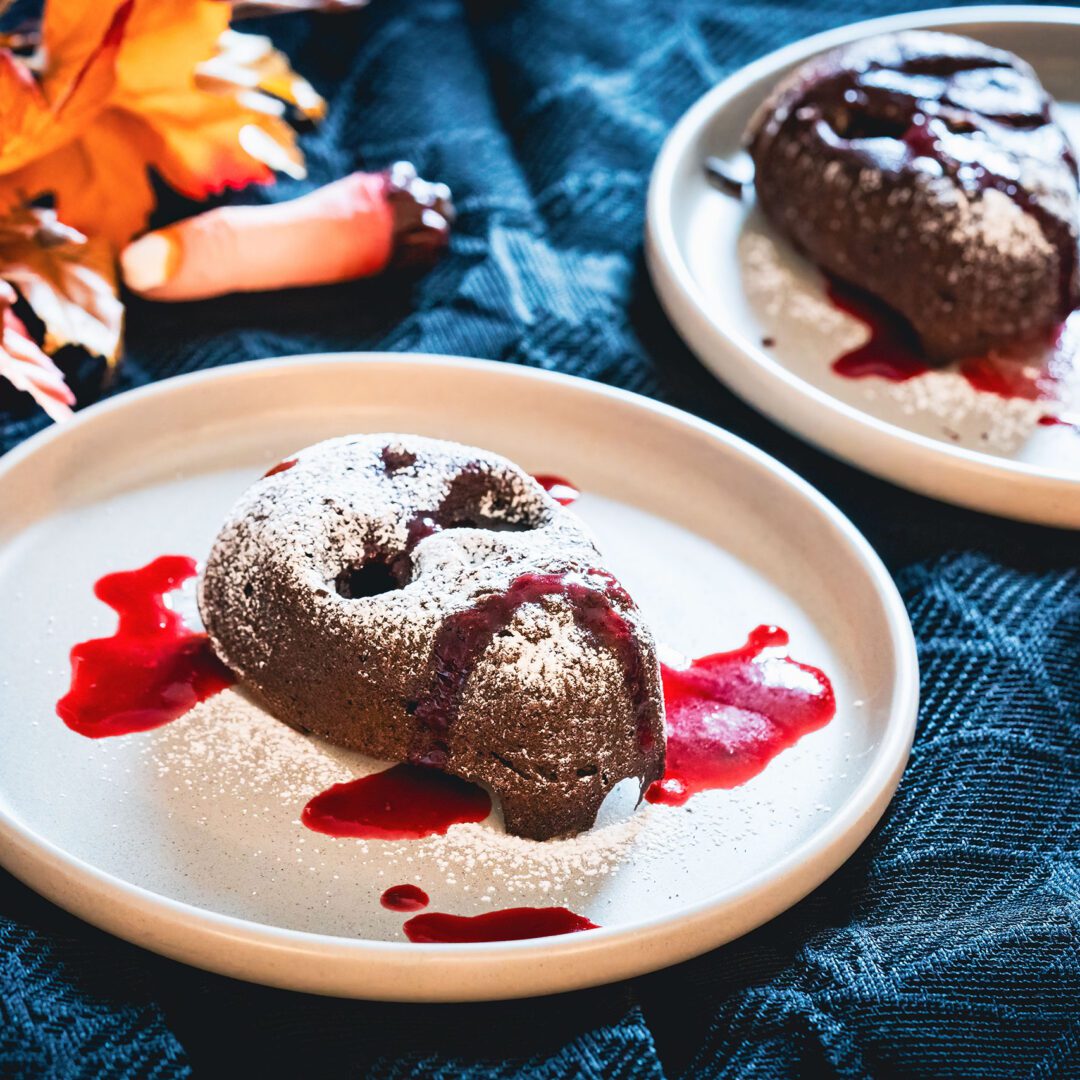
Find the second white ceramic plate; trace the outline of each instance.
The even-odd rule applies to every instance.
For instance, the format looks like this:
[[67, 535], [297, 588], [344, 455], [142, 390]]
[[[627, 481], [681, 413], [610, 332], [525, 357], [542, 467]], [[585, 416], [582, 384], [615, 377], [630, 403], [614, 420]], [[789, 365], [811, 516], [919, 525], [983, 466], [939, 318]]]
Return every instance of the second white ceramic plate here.
[[[69, 424], [39, 436], [0, 462], [0, 744], [0, 861], [37, 890], [99, 926], [168, 955], [235, 976], [308, 991], [407, 1000], [467, 1000], [555, 992], [631, 976], [703, 952], [773, 917], [833, 873], [867, 835], [888, 802], [909, 752], [917, 699], [916, 655], [904, 608], [884, 568], [856, 530], [821, 496], [776, 462], [717, 428], [653, 402], [584, 381], [480, 361], [381, 355], [266, 362], [171, 380], [89, 409]], [[90, 741], [65, 728], [54, 712], [69, 679], [68, 651], [74, 642], [111, 633], [115, 618], [91, 593], [97, 577], [171, 552], [204, 558], [228, 506], [271, 464], [315, 440], [355, 431], [403, 431], [446, 437], [498, 450], [533, 471], [563, 474], [583, 487], [579, 510], [663, 643], [689, 656], [737, 647], [758, 623], [776, 623], [790, 631], [792, 656], [825, 669], [836, 687], [838, 714], [739, 789], [698, 794], [684, 807], [634, 806], [630, 792], [613, 792], [595, 829], [574, 840], [537, 843], [506, 836], [497, 817], [414, 842], [336, 840], [308, 831], [298, 821], [305, 802], [323, 788], [381, 766], [288, 729], [229, 691], [157, 731]], [[556, 938], [485, 945], [416, 945], [405, 941], [402, 916], [379, 906], [383, 889], [407, 881], [429, 892], [433, 910], [467, 915], [510, 906], [566, 905], [603, 928]]]
[[[800, 41], [747, 66], [700, 99], [672, 130], [657, 160], [649, 191], [646, 233], [647, 260], [660, 297], [675, 326], [704, 363], [755, 407], [808, 440], [861, 468], [921, 492], [965, 506], [1045, 524], [1080, 527], [1080, 360], [1058, 375], [1050, 400], [1007, 399], [972, 388], [960, 374], [946, 369], [898, 383], [875, 377], [848, 380], [832, 372], [832, 360], [866, 340], [866, 327], [827, 302], [822, 276], [767, 225], [748, 192], [741, 202], [719, 191], [706, 180], [703, 164], [712, 155], [726, 162], [734, 174], [752, 175], [752, 166], [740, 145], [750, 115], [780, 78], [811, 56], [871, 34], [918, 28], [957, 32], [1012, 51], [1029, 61], [1059, 105], [1057, 115], [1080, 147], [1080, 10], [994, 5], [923, 12], [856, 24]], [[1080, 357], [1080, 315], [1076, 313], [1067, 328]], [[1048, 414], [1076, 422], [1051, 424], [1041, 419]]]

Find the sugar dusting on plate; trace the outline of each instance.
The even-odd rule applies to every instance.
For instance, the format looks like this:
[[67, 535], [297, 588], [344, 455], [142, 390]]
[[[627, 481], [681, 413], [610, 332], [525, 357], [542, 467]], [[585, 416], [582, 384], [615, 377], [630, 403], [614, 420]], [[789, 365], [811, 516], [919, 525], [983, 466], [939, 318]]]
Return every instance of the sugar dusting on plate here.
[[[603, 894], [604, 880], [632, 860], [638, 869], [653, 863], [658, 868], [693, 835], [701, 858], [714, 849], [732, 859], [757, 836], [760, 798], [748, 788], [711, 793], [680, 808], [636, 805], [632, 781], [619, 786], [602, 809], [597, 826], [572, 838], [539, 842], [506, 834], [497, 808], [485, 823], [453, 825], [445, 835], [410, 841], [332, 839], [310, 832], [300, 822], [300, 812], [309, 799], [331, 785], [387, 768], [388, 764], [333, 745], [277, 721], [241, 690], [232, 689], [202, 703], [172, 725], [132, 738], [139, 738], [139, 765], [125, 768], [124, 784], [141, 788], [148, 799], [169, 799], [168, 819], [182, 819], [184, 833], [193, 825], [226, 861], [238, 857], [264, 865], [267, 881], [281, 888], [298, 872], [325, 882], [327, 905], [353, 897], [361, 905], [370, 899], [357, 880], [374, 876], [391, 884], [400, 877], [422, 885], [446, 907], [461, 906], [463, 901], [482, 907], [532, 903], [572, 905]], [[801, 829], [799, 820], [777, 815], [776, 830]], [[103, 772], [109, 772], [110, 746], [101, 746]], [[660, 875], [655, 883], [660, 890], [668, 883]]]
[[910, 428], [952, 444], [1007, 456], [1015, 454], [1031, 437], [1042, 437], [1041, 416], [1070, 412], [1077, 376], [1067, 373], [1053, 385], [1053, 397], [1036, 401], [1002, 396], [977, 389], [955, 369], [935, 370], [898, 382], [873, 377], [842, 381], [831, 372], [831, 362], [839, 356], [866, 343], [870, 334], [865, 325], [832, 305], [817, 282], [817, 272], [792, 256], [758, 215], [753, 216], [740, 237], [738, 251], [744, 291], [761, 322], [763, 332], [776, 339], [777, 347], [769, 352], [802, 376], [840, 399], [850, 401], [883, 419], [896, 421], [898, 411]]

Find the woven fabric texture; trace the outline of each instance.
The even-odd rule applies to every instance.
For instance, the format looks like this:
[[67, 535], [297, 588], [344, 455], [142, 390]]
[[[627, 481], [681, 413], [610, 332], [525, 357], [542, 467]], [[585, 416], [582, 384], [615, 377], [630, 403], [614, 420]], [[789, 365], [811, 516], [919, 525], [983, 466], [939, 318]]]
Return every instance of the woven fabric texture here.
[[[722, 424], [782, 459], [823, 490], [862, 528], [897, 576], [919, 640], [923, 701], [912, 761], [882, 825], [840, 872], [794, 909], [738, 942], [676, 968], [612, 987], [524, 1003], [423, 1007], [319, 999], [237, 983], [168, 962], [92, 930], [0, 873], [0, 1076], [363, 1075], [381, 1077], [690, 1077], [1080, 1076], [1080, 737], [1080, 540], [1072, 534], [999, 521], [908, 494], [816, 453], [740, 404], [694, 361], [661, 314], [641, 261], [641, 230], [649, 167], [667, 130], [692, 101], [725, 74], [784, 42], [838, 24], [911, 6], [880, 0], [628, 3], [611, 0], [374, 0], [368, 9], [347, 15], [282, 17], [253, 27], [271, 33], [331, 102], [327, 124], [304, 138], [311, 179], [235, 195], [238, 202], [281, 199], [343, 174], [404, 158], [453, 187], [460, 214], [450, 254], [434, 271], [407, 288], [386, 280], [180, 306], [129, 303], [127, 360], [112, 392], [194, 369], [271, 355], [344, 349], [418, 350], [473, 355], [578, 374], [665, 399]], [[0, 451], [14, 447], [43, 423], [22, 396], [0, 389]], [[92, 400], [98, 371], [83, 360], [70, 373], [82, 400]], [[161, 221], [191, 209], [163, 192]]]

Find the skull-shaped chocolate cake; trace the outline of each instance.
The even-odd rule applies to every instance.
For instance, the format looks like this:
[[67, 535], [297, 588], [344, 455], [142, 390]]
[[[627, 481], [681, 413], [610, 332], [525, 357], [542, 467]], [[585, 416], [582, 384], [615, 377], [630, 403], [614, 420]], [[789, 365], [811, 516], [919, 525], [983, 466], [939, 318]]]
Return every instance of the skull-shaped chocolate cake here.
[[421, 437], [383, 434], [337, 438], [306, 449], [275, 467], [240, 498], [213, 546], [199, 592], [201, 614], [219, 656], [283, 721], [374, 757], [429, 766], [490, 787], [500, 799], [508, 831], [535, 839], [571, 835], [592, 825], [605, 795], [623, 778], [636, 777], [643, 788], [662, 775], [664, 759], [663, 707], [655, 645], [630, 596], [606, 570], [585, 527], [526, 473], [502, 457], [477, 449]]

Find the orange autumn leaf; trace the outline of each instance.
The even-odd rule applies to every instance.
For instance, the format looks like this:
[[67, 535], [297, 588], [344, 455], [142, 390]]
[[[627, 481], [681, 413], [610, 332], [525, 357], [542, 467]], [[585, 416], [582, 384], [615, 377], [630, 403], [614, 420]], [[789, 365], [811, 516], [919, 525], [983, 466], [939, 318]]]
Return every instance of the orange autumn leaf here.
[[75, 400], [60, 371], [53, 362], [30, 337], [25, 326], [11, 308], [17, 297], [12, 287], [0, 280], [0, 378], [6, 379], [17, 389], [29, 393], [52, 419], [59, 421], [70, 417]]
[[261, 107], [263, 99], [276, 100], [279, 88], [289, 86], [287, 65], [273, 57], [276, 68], [269, 93], [259, 77], [220, 79], [212, 86], [199, 73], [199, 66], [237, 48], [227, 33], [230, 5], [210, 0], [46, 0], [40, 47], [31, 64], [5, 49], [0, 50], [0, 212], [49, 192], [61, 221], [119, 247], [144, 227], [155, 202], [146, 170], [152, 168], [182, 194], [196, 199], [224, 189], [272, 179], [272, 168], [285, 166], [292, 175], [303, 176], [303, 166], [293, 130], [277, 109]]
[[66, 345], [76, 345], [103, 357], [111, 367], [117, 359], [124, 310], [116, 294], [111, 253], [99, 242], [91, 242], [84, 235], [60, 223], [52, 210], [23, 206], [0, 220], [0, 277], [16, 288], [45, 328], [44, 350], [51, 353]]

